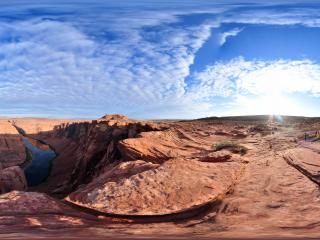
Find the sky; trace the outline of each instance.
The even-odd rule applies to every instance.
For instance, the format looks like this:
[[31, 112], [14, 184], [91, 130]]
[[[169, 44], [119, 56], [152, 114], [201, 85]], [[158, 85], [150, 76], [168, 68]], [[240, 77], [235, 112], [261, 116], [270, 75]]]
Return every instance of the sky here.
[[0, 1], [0, 116], [24, 116], [66, 118], [97, 118], [103, 115], [119, 113], [138, 119], [184, 119], [218, 116], [273, 114], [308, 116], [320, 116], [320, 1], [294, 0], [158, 0], [31, 0]]

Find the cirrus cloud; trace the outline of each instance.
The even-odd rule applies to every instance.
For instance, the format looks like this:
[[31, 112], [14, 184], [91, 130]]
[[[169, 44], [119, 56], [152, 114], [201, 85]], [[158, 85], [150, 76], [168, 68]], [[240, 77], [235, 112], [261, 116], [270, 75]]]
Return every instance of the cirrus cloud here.
[[[190, 68], [198, 51], [212, 34], [211, 30], [225, 23], [290, 25], [299, 24], [308, 27], [320, 27], [320, 13], [313, 7], [299, 7], [289, 1], [270, 1], [254, 5], [231, 1], [212, 2], [204, 1], [174, 1], [170, 2], [156, 1], [152, 3], [145, 1], [123, 1], [119, 4], [93, 0], [89, 6], [87, 1], [61, 1], [57, 2], [28, 0], [22, 5], [16, 0], [9, 3], [0, 3], [0, 105], [0, 114], [24, 114], [71, 117], [97, 117], [102, 114], [118, 112], [140, 118], [199, 117], [213, 114], [216, 105], [214, 97], [231, 98], [253, 94], [263, 94], [266, 90], [288, 93], [301, 92], [310, 93], [314, 96], [319, 96], [319, 65], [309, 60], [247, 61], [239, 57], [228, 62], [217, 62], [202, 72], [190, 73]], [[220, 37], [220, 45], [224, 44], [228, 37], [238, 35], [244, 28], [235, 28], [225, 32]], [[287, 3], [278, 9], [274, 6]], [[192, 77], [190, 83], [185, 79]]]
[[199, 91], [204, 92], [209, 96], [228, 96], [245, 95], [249, 94], [254, 95], [262, 95], [270, 93], [284, 94], [297, 93], [309, 93], [315, 96], [320, 96], [320, 65], [310, 60], [279, 60], [265, 61], [261, 60], [247, 61], [240, 57], [226, 62], [219, 62], [207, 67], [204, 71], [196, 73], [194, 76], [198, 81], [197, 86], [191, 91], [195, 92]]

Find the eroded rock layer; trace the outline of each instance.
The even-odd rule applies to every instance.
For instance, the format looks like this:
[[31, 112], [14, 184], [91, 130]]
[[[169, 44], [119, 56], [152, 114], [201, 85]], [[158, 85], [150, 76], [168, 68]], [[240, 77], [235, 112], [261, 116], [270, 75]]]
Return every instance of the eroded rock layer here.
[[[315, 182], [318, 175], [319, 148], [320, 140], [313, 136], [312, 141], [305, 141], [303, 136], [306, 131], [311, 137], [320, 127], [319, 120], [292, 122], [275, 122], [224, 119], [196, 121], [167, 121], [149, 122], [133, 121], [121, 115], [108, 115], [94, 121], [78, 121], [46, 126], [38, 120], [37, 125], [41, 131], [32, 126], [27, 127], [27, 133], [50, 144], [60, 155], [55, 159], [51, 174], [46, 182], [28, 191], [46, 191], [61, 200], [54, 199], [43, 193], [27, 192], [12, 192], [0, 195], [0, 226], [1, 234], [11, 234], [16, 232], [29, 233], [35, 236], [51, 233], [55, 238], [63, 236], [68, 232], [72, 238], [87, 233], [86, 237], [125, 237], [140, 233], [144, 238], [157, 236], [163, 240], [165, 234], [177, 236], [218, 238], [239, 236], [256, 238], [273, 236], [286, 237], [319, 237], [319, 186]], [[227, 149], [213, 151], [212, 147], [224, 142], [240, 144], [249, 150], [245, 155], [236, 154]], [[285, 162], [283, 155], [290, 159]], [[22, 119], [19, 125], [23, 130]]]
[[[1, 234], [9, 233], [26, 232], [29, 230], [45, 230], [64, 229], [66, 232], [68, 228], [77, 228], [88, 227], [94, 224], [96, 226], [103, 223], [103, 220], [98, 223], [96, 218], [84, 213], [82, 213], [42, 193], [28, 192], [13, 191], [9, 193], [0, 195], [0, 226]], [[27, 237], [24, 234], [23, 238]]]
[[[243, 158], [227, 151], [214, 152], [212, 148], [213, 140], [219, 140], [225, 136], [212, 135], [195, 130], [190, 124], [173, 124], [131, 120], [121, 115], [107, 115], [97, 120], [81, 122], [65, 123], [56, 126], [50, 131], [41, 131], [34, 135], [52, 146], [59, 154], [54, 163], [49, 180], [35, 189], [53, 193], [69, 194], [66, 199], [71, 203], [109, 214], [126, 215], [141, 215], [146, 216], [174, 214], [192, 210], [215, 201], [219, 199], [230, 190], [241, 174], [244, 164]], [[14, 122], [20, 128], [19, 122]]]
[[11, 124], [9, 120], [5, 119], [6, 120], [0, 120], [0, 167], [4, 168], [14, 166], [20, 165], [24, 163], [26, 159], [26, 152], [24, 144], [22, 138], [19, 134], [15, 127]]
[[21, 168], [17, 166], [13, 166], [13, 167], [6, 168], [2, 170], [0, 170], [0, 193], [4, 193], [12, 191], [12, 190], [16, 190], [23, 191], [27, 189], [27, 183], [24, 172]]
[[123, 215], [161, 215], [177, 213], [193, 209], [217, 200], [223, 196], [231, 187], [239, 176], [242, 168], [240, 162], [216, 163], [206, 163], [193, 160], [178, 159], [169, 160], [160, 165], [146, 162], [140, 160], [131, 162], [125, 162], [106, 172], [86, 186], [69, 195], [67, 200], [79, 205], [107, 213]]
[[65, 124], [60, 125], [56, 127], [51, 131], [47, 132], [41, 132], [35, 136], [49, 144], [59, 153], [58, 157], [54, 160], [52, 171], [48, 182], [39, 187], [57, 193], [68, 193], [78, 187], [79, 185], [88, 183], [102, 172], [112, 167], [121, 161], [122, 157], [118, 148], [118, 142], [124, 139], [136, 137], [140, 132], [162, 130], [160, 126], [150, 122], [134, 121], [120, 115], [109, 115], [91, 122], [84, 122]]
[[287, 151], [284, 155], [284, 157], [288, 163], [294, 166], [295, 167], [311, 179], [319, 184], [320, 184], [320, 154], [310, 149], [306, 148], [299, 147], [297, 148], [291, 149]]

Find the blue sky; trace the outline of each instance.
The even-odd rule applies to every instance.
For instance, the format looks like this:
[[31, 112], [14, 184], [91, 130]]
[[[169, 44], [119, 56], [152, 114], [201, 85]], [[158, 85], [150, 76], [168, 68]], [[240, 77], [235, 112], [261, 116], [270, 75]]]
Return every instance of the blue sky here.
[[320, 22], [319, 1], [253, 1], [155, 0], [151, 1], [141, 0], [97, 1], [81, 0], [54, 1], [42, 0], [12, 0], [0, 3], [0, 116], [32, 116], [70, 118], [96, 118], [104, 114], [121, 113], [133, 118], [147, 119], [158, 118], [196, 118], [210, 116], [258, 114], [281, 114], [315, 116], [320, 116]]

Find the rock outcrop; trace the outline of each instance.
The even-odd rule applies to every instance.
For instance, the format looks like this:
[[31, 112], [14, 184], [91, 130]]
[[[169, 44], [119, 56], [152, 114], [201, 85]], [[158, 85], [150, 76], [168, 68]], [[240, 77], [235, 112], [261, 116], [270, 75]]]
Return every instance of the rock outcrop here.
[[108, 214], [135, 216], [161, 216], [171, 214], [177, 214], [195, 210], [219, 200], [230, 190], [242, 173], [244, 162], [241, 156], [226, 151], [214, 152], [212, 148], [213, 140], [218, 140], [224, 137], [201, 132], [201, 128], [194, 128], [184, 124], [177, 124], [157, 123], [149, 121], [135, 121], [121, 115], [107, 115], [97, 120], [71, 123], [65, 123], [54, 127], [52, 131], [44, 131], [37, 133], [35, 137], [48, 143], [59, 153], [58, 157], [54, 160], [51, 174], [46, 182], [36, 189], [54, 193], [68, 194], [66, 200], [74, 204]]
[[17, 131], [8, 120], [0, 120], [0, 164], [4, 168], [20, 165], [24, 163], [26, 159], [26, 152], [24, 144], [22, 138]]
[[[75, 204], [109, 214], [141, 216], [156, 216], [180, 213], [193, 210], [216, 201], [229, 191], [241, 174], [244, 165], [241, 157], [225, 152], [213, 153], [211, 142], [206, 142], [198, 135], [194, 135], [179, 127], [176, 127], [154, 132], [155, 128], [142, 131], [138, 134], [133, 134], [131, 138], [126, 137], [122, 140], [115, 141], [115, 145], [119, 155], [117, 161], [109, 162], [109, 167], [106, 166], [98, 177], [94, 179], [88, 184], [81, 186], [67, 197], [66, 200]], [[117, 116], [115, 121], [121, 121], [113, 125], [126, 126], [124, 133], [128, 133], [128, 119]], [[106, 133], [110, 128], [113, 132], [121, 132], [119, 128], [112, 129], [109, 124], [105, 128]], [[109, 117], [105, 119], [115, 120]]]
[[194, 139], [193, 137], [181, 130], [175, 129], [170, 129], [165, 131], [149, 132], [144, 132], [140, 134], [135, 138], [131, 138], [120, 141], [118, 147], [122, 155], [123, 159], [127, 160], [131, 160], [140, 159], [156, 163], [160, 163], [167, 160], [171, 158], [180, 157], [186, 157], [191, 156], [204, 150], [208, 149], [207, 146], [199, 144], [199, 139]]
[[66, 207], [64, 205], [53, 199], [44, 194], [40, 193], [30, 192], [13, 191], [9, 193], [0, 196], [0, 212], [3, 214], [12, 214], [16, 213], [25, 214], [35, 214], [37, 211], [39, 214], [44, 213], [50, 213], [54, 212], [62, 214]]
[[121, 161], [122, 156], [118, 148], [118, 142], [124, 139], [136, 137], [141, 132], [162, 130], [160, 129], [164, 128], [151, 122], [134, 121], [120, 115], [113, 115], [89, 122], [84, 122], [68, 124], [63, 124], [55, 127], [53, 131], [40, 133], [36, 137], [51, 145], [60, 155], [54, 160], [51, 175], [43, 187], [48, 190], [57, 193], [68, 193], [75, 189], [80, 185], [89, 183], [94, 178], [100, 175], [104, 171], [112, 167]]
[[[189, 131], [189, 126], [143, 121], [135, 121], [121, 115], [107, 115], [97, 120], [81, 122], [65, 123], [56, 126], [50, 131], [40, 131], [32, 136], [49, 144], [60, 154], [54, 161], [51, 173], [47, 181], [36, 188], [37, 190], [53, 193], [69, 194], [66, 199], [71, 203], [106, 213], [122, 215], [164, 215], [184, 212], [195, 209], [218, 200], [231, 188], [241, 174], [244, 164], [241, 157], [230, 153], [214, 153], [212, 149], [212, 138], [207, 133], [205, 136], [195, 129]], [[34, 130], [30, 127], [29, 132]], [[17, 126], [23, 128], [16, 122]]]
[[47, 132], [51, 131], [57, 126], [63, 124], [68, 124], [88, 121], [86, 120], [75, 120], [59, 119], [55, 119], [35, 118], [12, 118], [14, 119], [10, 119], [10, 122], [17, 127], [25, 134], [31, 135], [33, 134], [37, 134], [40, 132]]
[[[319, 183], [320, 141], [304, 141], [303, 134], [309, 131], [313, 132], [318, 131], [320, 124], [313, 125], [307, 124], [303, 128], [281, 124], [275, 129], [273, 124], [258, 122], [210, 120], [202, 121], [161, 121], [155, 122], [133, 121], [122, 115], [107, 115], [94, 121], [65, 122], [56, 126], [44, 127], [39, 131], [30, 125], [26, 132], [33, 137], [44, 141], [56, 150], [59, 155], [53, 162], [52, 172], [47, 180], [40, 186], [30, 187], [29, 191], [51, 192], [54, 198], [42, 193], [13, 191], [0, 195], [0, 224], [1, 238], [16, 237], [18, 233], [25, 238], [29, 234], [30, 238], [44, 237], [85, 238], [120, 238], [131, 237], [142, 238], [175, 236], [180, 237], [229, 238], [234, 236], [255, 238], [276, 237], [318, 237], [320, 228], [318, 217], [320, 212], [319, 199]], [[228, 149], [212, 148], [218, 144], [228, 141], [247, 147], [249, 152], [244, 155], [234, 153]], [[0, 176], [4, 173], [12, 182], [12, 167], [0, 163]], [[37, 124], [42, 125], [40, 119]]]
[[103, 224], [104, 221], [101, 220], [98, 222], [96, 217], [78, 211], [42, 193], [28, 192], [13, 191], [9, 193], [0, 195], [0, 226], [1, 234], [16, 232], [24, 232], [23, 237], [26, 238], [26, 232], [34, 232], [36, 229], [38, 235], [41, 230], [48, 232], [48, 230], [63, 229], [64, 236], [68, 232], [68, 228], [76, 229], [77, 228], [88, 227], [93, 225], [97, 226]]
[[27, 183], [24, 172], [23, 171], [20, 167], [16, 166], [12, 167], [11, 167], [0, 170], [0, 193], [6, 193], [15, 190], [23, 191], [27, 189]]
[[285, 152], [283, 156], [284, 158], [288, 163], [296, 168], [312, 180], [320, 185], [320, 154], [310, 149], [299, 147], [297, 148], [291, 149]]
[[186, 160], [177, 158], [169, 160], [160, 165], [141, 161], [126, 162], [120, 164], [111, 170], [107, 171], [96, 180], [84, 187], [69, 195], [66, 200], [76, 204], [110, 214], [150, 216], [178, 213], [189, 211], [204, 205], [218, 200], [228, 191], [235, 182], [239, 176], [241, 171], [241, 164], [237, 162], [221, 163], [205, 163], [194, 160]]

